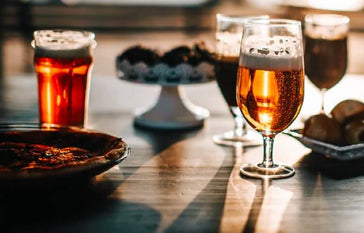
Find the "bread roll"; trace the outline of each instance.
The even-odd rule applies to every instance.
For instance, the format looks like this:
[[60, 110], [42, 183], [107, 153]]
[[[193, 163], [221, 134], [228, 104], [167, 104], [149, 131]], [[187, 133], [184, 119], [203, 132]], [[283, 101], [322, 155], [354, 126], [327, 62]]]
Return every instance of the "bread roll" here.
[[341, 124], [344, 124], [345, 121], [355, 115], [363, 111], [364, 111], [364, 103], [361, 102], [356, 100], [350, 99], [346, 100], [345, 100], [339, 103], [333, 108], [331, 112], [332, 118]]
[[344, 130], [344, 132], [346, 144], [350, 145], [353, 144], [364, 143], [364, 116], [362, 119], [358, 118], [352, 121], [345, 125]]
[[326, 115], [324, 114], [317, 114], [319, 115], [314, 115], [305, 121], [303, 133], [304, 136], [321, 141], [333, 144], [340, 145], [343, 143], [342, 129], [340, 124]]

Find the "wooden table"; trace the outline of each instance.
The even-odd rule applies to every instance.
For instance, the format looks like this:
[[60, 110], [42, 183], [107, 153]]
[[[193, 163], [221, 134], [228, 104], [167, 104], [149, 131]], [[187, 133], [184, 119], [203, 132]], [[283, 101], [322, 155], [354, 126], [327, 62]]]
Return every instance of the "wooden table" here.
[[[212, 136], [232, 128], [233, 121], [215, 83], [187, 86], [182, 87], [187, 97], [195, 104], [208, 109], [211, 115], [202, 129], [188, 131], [164, 132], [139, 129], [133, 126], [134, 110], [154, 104], [159, 92], [159, 87], [128, 83], [109, 76], [94, 75], [91, 85], [91, 89], [88, 128], [122, 137], [130, 146], [132, 150], [131, 156], [117, 166], [85, 183], [70, 184], [59, 188], [37, 192], [21, 192], [11, 196], [1, 195], [0, 220], [2, 232], [184, 232], [364, 232], [364, 160], [345, 162], [334, 161], [313, 153], [291, 137], [284, 135], [277, 136], [275, 144], [275, 159], [293, 165], [296, 169], [296, 174], [291, 178], [279, 180], [267, 181], [242, 177], [239, 172], [239, 167], [246, 162], [259, 162], [262, 158], [262, 147], [246, 148], [221, 147], [212, 143]], [[37, 122], [37, 100], [35, 75], [20, 77], [9, 77], [3, 80], [0, 107], [0, 123], [9, 122]], [[327, 110], [340, 100], [354, 97], [364, 100], [363, 90], [364, 78], [360, 76], [348, 75], [327, 94]], [[299, 116], [304, 117], [318, 110], [318, 92], [307, 82], [304, 108]], [[302, 122], [298, 119], [292, 127], [299, 127]]]

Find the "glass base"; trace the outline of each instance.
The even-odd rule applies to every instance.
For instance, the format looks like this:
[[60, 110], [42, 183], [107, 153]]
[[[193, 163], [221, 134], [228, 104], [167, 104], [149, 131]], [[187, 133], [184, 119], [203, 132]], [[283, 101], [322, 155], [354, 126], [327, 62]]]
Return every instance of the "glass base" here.
[[233, 146], [231, 147], [240, 146], [249, 147], [258, 146], [262, 145], [262, 140], [260, 135], [259, 134], [252, 131], [247, 131], [247, 133], [243, 135], [239, 136], [240, 135], [235, 135], [233, 130], [232, 130], [225, 133], [213, 136], [213, 140], [216, 144], [224, 146]]
[[276, 179], [287, 178], [294, 175], [296, 170], [292, 167], [287, 165], [281, 164], [274, 164], [273, 167], [269, 168], [265, 168], [263, 164], [258, 164], [254, 165], [250, 164], [245, 164], [241, 166], [240, 171], [242, 174], [248, 177], [257, 178], [265, 178]]

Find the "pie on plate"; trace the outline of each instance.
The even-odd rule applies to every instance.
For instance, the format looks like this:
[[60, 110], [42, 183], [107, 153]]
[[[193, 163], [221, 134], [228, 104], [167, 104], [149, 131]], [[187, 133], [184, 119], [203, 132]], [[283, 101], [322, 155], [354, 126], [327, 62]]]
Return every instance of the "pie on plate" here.
[[0, 134], [0, 185], [16, 185], [19, 183], [27, 183], [29, 184], [47, 182], [56, 182], [62, 180], [88, 179], [105, 171], [124, 160], [130, 153], [130, 149], [127, 143], [120, 138], [99, 132], [75, 128], [48, 127], [1, 127]]

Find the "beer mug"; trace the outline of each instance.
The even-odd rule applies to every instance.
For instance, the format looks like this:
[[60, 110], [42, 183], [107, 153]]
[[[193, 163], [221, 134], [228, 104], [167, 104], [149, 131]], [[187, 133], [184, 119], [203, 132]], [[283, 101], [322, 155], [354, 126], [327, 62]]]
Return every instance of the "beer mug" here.
[[31, 42], [34, 49], [34, 65], [38, 81], [39, 117], [40, 123], [48, 125], [71, 126], [84, 127], [86, 120], [88, 101], [90, 76], [93, 64], [92, 52], [96, 45], [95, 37], [94, 33], [86, 31], [54, 30], [40, 30], [34, 32], [34, 40]]

